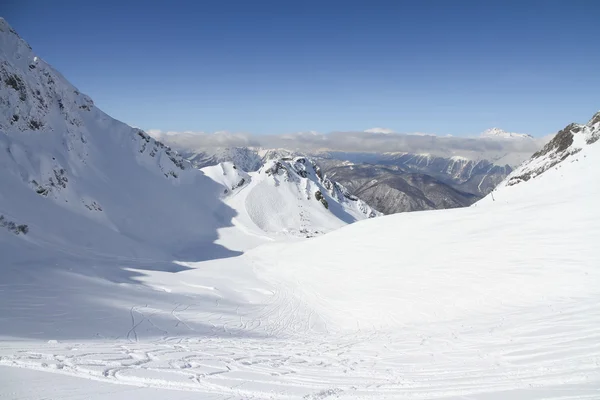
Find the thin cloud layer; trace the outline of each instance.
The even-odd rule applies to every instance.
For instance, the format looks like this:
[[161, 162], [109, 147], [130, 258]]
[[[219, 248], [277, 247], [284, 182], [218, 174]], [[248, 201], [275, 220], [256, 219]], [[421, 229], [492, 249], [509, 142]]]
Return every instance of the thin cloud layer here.
[[393, 130], [388, 128], [376, 128], [378, 127], [374, 128], [367, 129], [363, 132], [370, 133], [381, 133], [386, 134], [397, 133]]
[[515, 153], [523, 153], [530, 154], [539, 150], [550, 138], [519, 138], [503, 139], [472, 137], [438, 136], [430, 134], [409, 134], [374, 132], [335, 132], [324, 134], [312, 131], [273, 135], [255, 135], [243, 133], [234, 133], [223, 131], [213, 133], [199, 132], [164, 132], [157, 130], [148, 130], [150, 135], [176, 149], [188, 152], [200, 152], [217, 147], [244, 147], [283, 148], [295, 151], [307, 152], [324, 151], [371, 152], [383, 153], [388, 152], [424, 153], [442, 156], [450, 156], [459, 155], [472, 158], [480, 158], [487, 157], [496, 158]]

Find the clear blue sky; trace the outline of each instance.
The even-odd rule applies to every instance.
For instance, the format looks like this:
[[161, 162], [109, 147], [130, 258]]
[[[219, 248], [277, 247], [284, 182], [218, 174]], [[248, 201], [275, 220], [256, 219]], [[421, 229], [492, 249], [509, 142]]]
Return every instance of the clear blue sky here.
[[456, 135], [477, 133], [491, 126], [538, 135], [554, 132], [571, 121], [586, 122], [600, 107], [600, 0], [530, 1], [376, 1], [253, 1], [201, 0], [192, 2], [0, 0], [0, 12], [40, 56], [52, 64], [107, 113], [132, 125], [148, 129], [210, 131], [223, 130], [270, 134], [311, 130], [323, 132], [386, 127], [401, 132], [414, 131]]

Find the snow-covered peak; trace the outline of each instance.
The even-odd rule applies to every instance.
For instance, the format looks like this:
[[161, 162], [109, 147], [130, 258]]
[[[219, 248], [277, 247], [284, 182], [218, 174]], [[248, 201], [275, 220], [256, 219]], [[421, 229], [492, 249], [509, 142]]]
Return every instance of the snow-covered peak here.
[[494, 127], [486, 130], [479, 135], [483, 138], [492, 139], [533, 139], [532, 135], [518, 133], [508, 132], [503, 130], [499, 128]]
[[331, 180], [324, 174], [319, 166], [312, 159], [302, 156], [296, 156], [277, 159], [267, 161], [259, 171], [274, 177], [279, 175], [283, 175], [285, 180], [290, 181], [295, 181], [299, 179], [305, 179], [314, 185], [312, 192], [318, 200], [320, 200], [327, 209], [326, 195], [321, 198], [315, 193], [318, 191], [326, 193], [335, 201], [345, 206], [349, 202], [355, 202], [360, 213], [360, 216], [369, 218], [377, 216], [381, 214], [353, 195], [343, 186], [337, 182]]
[[236, 211], [235, 224], [245, 231], [250, 232], [257, 236], [265, 236], [273, 238], [282, 236], [310, 237], [317, 236], [356, 221], [381, 215], [357, 197], [351, 195], [346, 188], [324, 176], [319, 166], [307, 157], [294, 156], [267, 160], [258, 171], [245, 173], [231, 163], [223, 163], [201, 169], [205, 174], [223, 187], [224, 201]]

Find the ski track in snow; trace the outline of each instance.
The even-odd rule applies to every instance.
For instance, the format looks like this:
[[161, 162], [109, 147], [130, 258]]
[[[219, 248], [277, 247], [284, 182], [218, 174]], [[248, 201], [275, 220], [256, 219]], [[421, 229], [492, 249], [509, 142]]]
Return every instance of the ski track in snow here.
[[[362, 331], [346, 334], [317, 334], [303, 322], [311, 318], [296, 318], [303, 312], [301, 304], [284, 291], [272, 295], [273, 303], [253, 315], [240, 314], [238, 322], [215, 327], [226, 332], [255, 331], [267, 335], [263, 338], [225, 337], [221, 334], [212, 337], [170, 336], [164, 321], [160, 328], [152, 323], [153, 314], [168, 312], [141, 306], [131, 307], [132, 325], [125, 341], [50, 342], [46, 343], [4, 342], [0, 345], [0, 364], [70, 375], [83, 378], [129, 385], [193, 391], [230, 396], [261, 398], [275, 395], [279, 398], [382, 397], [437, 398], [474, 395], [520, 389], [533, 390], [550, 385], [600, 383], [600, 302], [588, 299], [576, 299], [506, 315], [482, 317], [476, 325], [469, 326], [462, 321], [412, 327], [395, 332]], [[164, 336], [158, 339], [139, 339], [136, 330], [145, 320], [154, 328], [152, 334], [164, 329]], [[174, 324], [187, 326], [184, 314], [192, 305], [177, 304], [170, 312]], [[276, 324], [266, 323], [270, 314]]]

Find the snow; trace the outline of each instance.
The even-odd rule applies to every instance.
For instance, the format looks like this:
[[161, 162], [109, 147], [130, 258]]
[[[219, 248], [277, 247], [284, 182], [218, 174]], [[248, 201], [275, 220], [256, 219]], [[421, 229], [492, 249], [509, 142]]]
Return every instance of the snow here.
[[[7, 276], [13, 281], [3, 288], [0, 315], [11, 319], [13, 333], [0, 345], [0, 364], [36, 371], [9, 373], [3, 380], [16, 375], [36, 380], [42, 388], [76, 387], [82, 398], [102, 397], [107, 383], [116, 383], [117, 396], [128, 396], [131, 386], [140, 387], [149, 398], [165, 396], [165, 389], [176, 389], [173, 398], [186, 398], [188, 391], [210, 397], [299, 398], [521, 398], [525, 399], [558, 398], [569, 392], [576, 398], [594, 398], [600, 388], [600, 291], [599, 250], [593, 244], [600, 236], [600, 218], [593, 203], [600, 193], [599, 175], [600, 146], [592, 144], [578, 153], [579, 158], [526, 183], [497, 191], [495, 202], [487, 199], [470, 208], [394, 215], [362, 221], [312, 240], [264, 244], [238, 257], [186, 264], [190, 269], [178, 273], [137, 270], [132, 282], [118, 283], [104, 279], [84, 277], [76, 272], [30, 266], [19, 284], [17, 271]], [[11, 381], [15, 388], [33, 398], [41, 392]], [[58, 387], [39, 374], [60, 374]]]
[[[40, 59], [31, 70], [32, 52], [0, 18], [0, 60], [3, 73], [20, 76], [26, 88], [24, 101], [18, 88], [0, 86], [0, 170], [0, 213], [10, 220], [29, 225], [29, 233], [18, 235], [0, 226], [0, 398], [133, 399], [137, 398], [370, 399], [380, 398], [499, 399], [598, 398], [600, 386], [600, 222], [597, 200], [600, 194], [600, 141], [590, 142], [599, 126], [588, 123], [584, 136], [574, 136], [575, 153], [526, 181], [502, 187], [472, 207], [367, 218], [371, 211], [345, 195], [344, 188], [317, 174], [318, 168], [302, 157], [272, 160], [255, 173], [245, 175], [230, 163], [199, 171], [141, 131], [111, 119]], [[311, 240], [277, 233], [301, 222], [301, 214], [315, 230], [340, 228]], [[29, 126], [32, 119], [43, 124], [40, 129]], [[315, 197], [318, 190], [330, 207]], [[240, 177], [251, 178], [238, 187]]]
[[224, 194], [227, 194], [240, 188], [249, 183], [251, 178], [248, 173], [240, 169], [232, 162], [225, 162], [217, 165], [203, 168], [202, 170], [206, 176], [207, 176], [217, 183], [221, 184], [224, 189]]
[[[349, 223], [380, 215], [361, 200], [349, 195], [344, 187], [322, 176], [320, 169], [313, 161], [305, 157], [284, 157], [268, 161], [256, 172], [244, 173], [230, 163], [224, 163], [202, 169], [204, 174], [225, 187], [226, 193], [225, 203], [235, 211], [236, 215], [232, 220], [235, 227], [250, 235], [273, 239], [285, 237], [313, 237], [339, 228]], [[325, 203], [319, 200], [317, 192], [323, 197]]]

